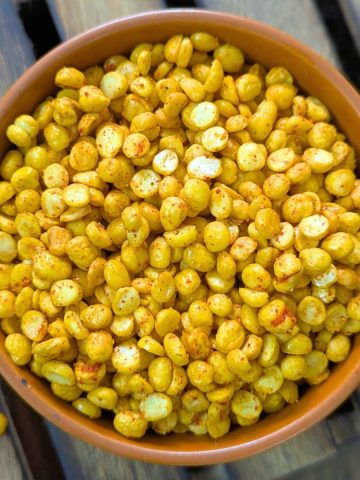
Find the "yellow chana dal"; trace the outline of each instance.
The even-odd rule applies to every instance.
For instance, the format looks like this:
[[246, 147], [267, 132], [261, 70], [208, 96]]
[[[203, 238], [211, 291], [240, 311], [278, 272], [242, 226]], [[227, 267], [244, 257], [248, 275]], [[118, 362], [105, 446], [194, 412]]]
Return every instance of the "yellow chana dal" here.
[[[220, 438], [234, 425], [244, 427], [299, 400], [299, 384], [317, 385], [328, 378], [332, 364], [346, 360], [351, 348], [351, 337], [360, 332], [360, 181], [355, 174], [355, 151], [332, 122], [329, 110], [319, 99], [301, 93], [288, 69], [246, 63], [241, 50], [201, 31], [189, 36], [176, 34], [164, 44], [139, 44], [128, 56], [115, 55], [83, 71], [65, 66], [55, 74], [56, 91], [31, 113], [18, 116], [6, 131], [13, 146], [0, 161], [0, 325], [5, 337], [5, 347], [12, 361], [48, 381], [55, 396], [70, 403], [81, 414], [96, 420], [106, 410], [114, 413], [114, 427], [122, 436], [140, 438], [151, 428], [160, 435], [186, 432]], [[1, 417], [0, 434], [5, 428], [5, 419]]]

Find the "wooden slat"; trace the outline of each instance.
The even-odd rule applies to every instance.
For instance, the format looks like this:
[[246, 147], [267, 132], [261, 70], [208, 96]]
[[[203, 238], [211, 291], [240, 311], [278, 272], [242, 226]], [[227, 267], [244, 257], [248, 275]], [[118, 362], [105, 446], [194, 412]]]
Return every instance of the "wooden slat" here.
[[331, 435], [336, 445], [339, 446], [343, 445], [343, 444], [358, 438], [360, 439], [360, 423], [356, 413], [352, 411], [345, 414], [343, 414], [336, 412], [326, 421]]
[[270, 480], [294, 471], [300, 468], [326, 458], [335, 452], [336, 448], [332, 437], [324, 422], [279, 446], [255, 456], [242, 461], [229, 464], [228, 468], [231, 473], [233, 479], [244, 478], [257, 478], [263, 480]]
[[360, 54], [360, 0], [338, 0], [338, 4], [339, 3], [344, 15], [350, 30], [356, 46]]
[[196, 0], [197, 5], [209, 9], [233, 13], [265, 22], [288, 33], [304, 43], [306, 43], [335, 64], [339, 66], [339, 63], [335, 49], [330, 40], [325, 27], [320, 17], [314, 1], [312, 0], [265, 0]]
[[[320, 478], [327, 478], [327, 480], [336, 480], [340, 478], [353, 479], [358, 478], [358, 469], [355, 469], [353, 463], [347, 466], [348, 475], [341, 476], [341, 470], [336, 468], [341, 462], [342, 455], [350, 455], [350, 451], [353, 451], [353, 445], [358, 445], [360, 441], [360, 404], [355, 405], [359, 400], [359, 391], [337, 411], [319, 425], [291, 440], [279, 446], [250, 458], [228, 464], [196, 469], [191, 469], [191, 480], [207, 480], [228, 479], [232, 480], [254, 478], [265, 480], [281, 479], [285, 480], [314, 480]], [[323, 468], [329, 464], [335, 467], [336, 474], [328, 476], [323, 474]]]
[[360, 391], [356, 390], [353, 394], [345, 403], [326, 420], [330, 432], [335, 443], [338, 447], [355, 440], [360, 440], [360, 402], [359, 404], [360, 396]]
[[51, 12], [59, 34], [63, 40], [71, 37], [79, 33], [104, 22], [120, 17], [138, 13], [142, 11], [159, 9], [165, 6], [163, 0], [66, 0], [47, 0], [48, 5]]
[[189, 476], [185, 469], [176, 467], [169, 467], [157, 465], [147, 464], [140, 462], [128, 460], [111, 454], [91, 446], [79, 440], [72, 438], [52, 425], [49, 425], [48, 428], [54, 444], [58, 445], [58, 451], [65, 475], [67, 480], [136, 480], [140, 479], [145, 480], [189, 480]]
[[16, 454], [10, 435], [6, 434], [6, 435], [0, 437], [0, 471], [3, 472], [3, 480], [23, 480], [23, 477], [20, 465], [17, 458]]
[[27, 37], [15, 8], [11, 0], [1, 0], [0, 29], [0, 96], [4, 94], [7, 90], [14, 82], [35, 60], [30, 40]]
[[359, 455], [360, 441], [357, 441], [345, 446], [327, 459], [287, 475], [277, 480], [318, 480], [322, 479], [331, 480], [359, 480]]

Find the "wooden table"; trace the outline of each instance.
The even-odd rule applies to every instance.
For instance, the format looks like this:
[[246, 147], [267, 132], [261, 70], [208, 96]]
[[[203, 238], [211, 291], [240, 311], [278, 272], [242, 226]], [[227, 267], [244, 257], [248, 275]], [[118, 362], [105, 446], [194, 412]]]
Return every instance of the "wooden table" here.
[[[359, 478], [357, 470], [360, 464], [356, 451], [360, 444], [360, 397], [358, 391], [335, 413], [317, 426], [278, 447], [243, 461], [209, 467], [193, 468], [168, 467], [146, 464], [117, 457], [73, 438], [41, 419], [27, 407], [4, 385], [0, 387], [0, 411], [5, 411], [10, 421], [8, 433], [0, 438], [0, 479], [5, 480], [113, 480], [117, 479], [126, 480], [145, 478], [149, 480], [214, 480], [253, 479], [268, 480], [276, 478], [307, 479], [352, 479]], [[35, 52], [42, 51], [41, 35], [46, 35], [46, 29], [34, 32], [29, 21], [29, 13], [35, 15], [39, 6], [45, 21], [54, 22], [61, 41], [104, 21], [142, 11], [167, 7], [165, 0], [47, 0], [48, 11], [44, 10], [43, 0], [35, 0], [29, 5], [22, 5], [21, 11], [27, 13], [26, 28], [33, 34], [34, 46], [25, 31], [24, 26], [16, 8], [23, 0], [0, 0], [0, 96], [35, 60]], [[345, 49], [336, 40], [330, 36], [320, 12], [326, 7], [326, 0], [199, 0], [183, 4], [235, 13], [265, 21], [291, 34], [312, 47], [341, 69], [346, 69], [346, 58], [337, 54]], [[360, 0], [339, 0], [339, 4], [330, 1], [335, 12], [336, 20], [349, 38], [351, 31], [360, 49]], [[345, 48], [359, 62], [356, 50], [349, 45]], [[348, 32], [339, 5], [349, 23]], [[169, 5], [174, 6], [182, 3], [169, 0]], [[49, 45], [49, 38], [44, 38], [44, 44]]]

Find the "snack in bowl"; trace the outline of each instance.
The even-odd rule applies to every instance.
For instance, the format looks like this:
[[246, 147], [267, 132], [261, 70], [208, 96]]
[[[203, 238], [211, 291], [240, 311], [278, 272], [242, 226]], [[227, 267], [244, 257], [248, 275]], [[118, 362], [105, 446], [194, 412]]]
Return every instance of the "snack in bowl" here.
[[329, 110], [318, 98], [301, 94], [290, 72], [282, 67], [266, 68], [256, 63], [246, 63], [241, 50], [201, 31], [190, 36], [176, 35], [163, 44], [139, 44], [129, 56], [115, 55], [83, 71], [65, 65], [55, 75], [56, 95], [43, 101], [32, 114], [19, 115], [7, 129], [8, 139], [16, 146], [2, 158], [0, 192], [1, 327], [6, 335], [5, 347], [14, 362], [50, 382], [53, 393], [90, 418], [100, 418], [102, 410], [114, 412], [114, 428], [126, 437], [141, 438], [150, 426], [159, 434], [191, 432], [218, 438], [228, 433], [231, 424], [245, 426], [256, 423], [263, 413], [275, 412], [299, 399], [299, 385], [322, 383], [330, 373], [329, 364], [344, 361], [350, 352], [350, 337], [360, 331], [359, 265], [360, 261], [360, 183], [355, 177], [355, 151], [332, 123]]

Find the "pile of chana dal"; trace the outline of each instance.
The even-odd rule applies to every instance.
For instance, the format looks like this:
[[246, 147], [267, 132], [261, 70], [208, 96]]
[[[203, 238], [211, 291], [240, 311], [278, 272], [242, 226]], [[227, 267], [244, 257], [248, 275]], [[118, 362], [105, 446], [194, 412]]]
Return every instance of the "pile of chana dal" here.
[[174, 35], [164, 44], [140, 44], [127, 56], [115, 55], [83, 71], [63, 66], [55, 75], [56, 94], [45, 99], [31, 115], [19, 115], [6, 131], [14, 147], [2, 158], [0, 170], [0, 315], [7, 353], [17, 365], [29, 367], [34, 374], [48, 381], [54, 394], [91, 419], [112, 412], [115, 430], [127, 437], [140, 438], [150, 428], [160, 434], [191, 432], [220, 438], [234, 425], [247, 426], [255, 423], [263, 416], [298, 401], [300, 386], [319, 384], [329, 377], [331, 365], [347, 359], [351, 346], [350, 337], [360, 331], [360, 183], [355, 174], [356, 159], [353, 149], [331, 121], [329, 110], [319, 99], [301, 94], [287, 69], [245, 63], [241, 49], [218, 41], [213, 35], [200, 32], [190, 36]]

